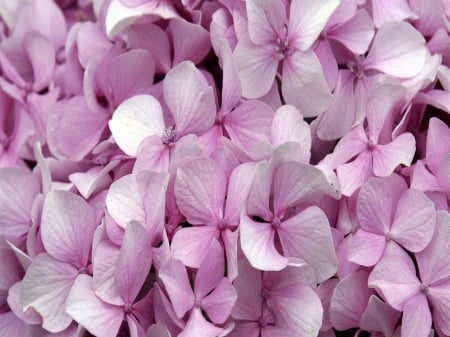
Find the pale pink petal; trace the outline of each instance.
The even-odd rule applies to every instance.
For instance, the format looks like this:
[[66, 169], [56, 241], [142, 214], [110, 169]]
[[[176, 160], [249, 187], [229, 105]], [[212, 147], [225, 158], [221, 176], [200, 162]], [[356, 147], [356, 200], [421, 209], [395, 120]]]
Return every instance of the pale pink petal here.
[[281, 1], [248, 0], [246, 4], [248, 20], [248, 30], [251, 41], [259, 46], [260, 45], [275, 44], [276, 39], [284, 37], [284, 27], [286, 19], [286, 9]]
[[281, 255], [275, 246], [275, 231], [270, 223], [257, 222], [249, 218], [246, 214], [241, 214], [240, 230], [241, 248], [251, 265], [255, 268], [262, 270], [280, 270], [285, 268], [289, 264], [289, 259]]
[[151, 250], [150, 239], [144, 227], [136, 221], [132, 221], [127, 225], [117, 261], [115, 275], [115, 285], [124, 302], [129, 304], [134, 302], [146, 279], [150, 270], [152, 257]]
[[[210, 36], [208, 31], [200, 25], [191, 23], [185, 20], [175, 18], [170, 21], [167, 29], [172, 38], [173, 50], [173, 61], [172, 66], [175, 66], [183, 61], [187, 60], [196, 64], [202, 61], [211, 49]], [[153, 49], [159, 49], [159, 44], [158, 46]], [[189, 39], [185, 38], [189, 35]]]
[[378, 234], [374, 234], [363, 229], [359, 229], [352, 238], [348, 252], [348, 258], [350, 262], [356, 263], [363, 266], [373, 266], [379, 261], [383, 254], [386, 246], [386, 237]]
[[276, 168], [273, 180], [274, 208], [275, 216], [280, 216], [284, 211], [301, 203], [306, 203], [319, 200], [325, 195], [337, 198], [338, 192], [328, 181], [322, 171], [312, 165], [291, 161], [280, 163]]
[[287, 257], [299, 258], [307, 262], [315, 271], [319, 283], [334, 275], [337, 269], [338, 263], [333, 244], [329, 224], [325, 214], [317, 207], [313, 206], [308, 208], [295, 216], [281, 223], [280, 227], [277, 231], [280, 239], [284, 254]]
[[256, 171], [254, 176], [252, 185], [250, 189], [249, 196], [247, 203], [247, 213], [253, 216], [257, 216], [267, 221], [272, 221], [272, 213], [269, 206], [269, 199], [271, 192], [272, 179], [274, 170], [274, 164], [261, 162], [257, 164], [255, 169]]
[[193, 160], [178, 168], [175, 183], [175, 195], [177, 200], [177, 204], [183, 214], [191, 224], [213, 224], [218, 222], [223, 217], [224, 207], [224, 202], [227, 185], [226, 178], [219, 166], [211, 159], [202, 158]]
[[342, 24], [327, 31], [327, 36], [332, 39], [337, 40], [354, 53], [360, 55], [366, 53], [374, 35], [374, 28], [372, 20], [369, 14], [364, 10], [362, 9], [357, 11], [353, 17]]
[[242, 87], [242, 95], [249, 99], [253, 99], [261, 97], [269, 92], [275, 79], [279, 61], [272, 45], [264, 47], [255, 45], [251, 42], [249, 37], [244, 35], [240, 39], [234, 51], [234, 57]]
[[120, 252], [120, 247], [113, 244], [108, 240], [104, 240], [99, 242], [93, 254], [93, 279], [92, 284], [95, 292], [98, 297], [107, 303], [118, 305], [123, 305], [124, 303], [115, 285], [115, 276], [117, 260]]
[[261, 327], [259, 326], [259, 322], [248, 321], [244, 321], [242, 322], [237, 322], [237, 323], [235, 327], [228, 336], [231, 337], [240, 337], [244, 336], [249, 337], [260, 337], [261, 335]]
[[48, 193], [45, 199], [42, 213], [41, 228], [42, 241], [48, 253], [58, 260], [70, 263], [79, 268], [87, 266], [90, 250], [94, 233], [97, 227], [93, 210], [81, 197], [66, 191], [53, 191]]
[[236, 144], [244, 149], [249, 150], [256, 143], [262, 141], [269, 141], [270, 133], [270, 126], [271, 126], [274, 113], [272, 109], [266, 104], [256, 100], [249, 100], [251, 101], [246, 101], [224, 117], [223, 124], [231, 140]]
[[76, 96], [67, 101], [59, 101], [52, 110], [48, 113], [47, 126], [47, 143], [53, 155], [61, 159], [81, 160], [97, 145], [104, 130], [107, 124], [108, 116], [100, 113], [94, 113], [89, 110], [83, 97]]
[[232, 310], [232, 317], [238, 320], [245, 320], [256, 321], [260, 318], [262, 301], [261, 292], [262, 288], [261, 283], [261, 272], [251, 267], [251, 266], [245, 258], [238, 261], [238, 269], [239, 271], [238, 276], [233, 283], [238, 295], [237, 301]]
[[411, 260], [402, 259], [397, 256], [389, 256], [382, 259], [375, 267], [371, 273], [368, 282], [370, 288], [375, 288], [390, 305], [394, 308], [401, 311], [403, 308], [406, 301], [416, 295], [420, 290], [420, 282], [417, 278], [414, 266]]
[[8, 305], [10, 310], [14, 312], [19, 319], [28, 324], [35, 325], [42, 325], [42, 319], [40, 315], [33, 309], [24, 310], [21, 303], [22, 281], [19, 281], [9, 288], [7, 300]]
[[[305, 51], [296, 51], [287, 56], [283, 64], [282, 85], [282, 93], [286, 103], [291, 104], [298, 108], [303, 116], [308, 117], [314, 117], [325, 111], [329, 106], [332, 100], [332, 96], [326, 80], [320, 63], [315, 53], [311, 50]], [[314, 1], [315, 4], [323, 1]]]
[[237, 293], [235, 289], [231, 283], [227, 278], [223, 278], [216, 287], [213, 292], [202, 299], [201, 307], [207, 314], [211, 321], [217, 324], [224, 323], [228, 318], [236, 302], [237, 298]]
[[66, 307], [67, 312], [74, 318], [74, 320], [87, 329], [92, 334], [99, 337], [107, 337], [116, 336], [118, 332], [124, 317], [123, 308], [106, 303], [99, 299], [94, 292], [92, 281], [92, 277], [85, 275], [80, 275], [76, 280], [70, 293], [67, 300]]
[[288, 30], [289, 36], [295, 39], [294, 42], [296, 47], [300, 48], [300, 50], [305, 51], [310, 48], [324, 28], [329, 18], [339, 5], [339, 0], [293, 0], [290, 9]]
[[210, 337], [215, 337], [219, 335], [223, 330], [223, 329], [215, 326], [207, 321], [203, 316], [200, 308], [195, 307], [192, 311], [190, 315], [189, 319], [184, 330], [177, 337], [191, 337], [195, 336]]
[[237, 277], [238, 273], [238, 245], [239, 231], [237, 230], [232, 231], [228, 229], [221, 231], [221, 237], [224, 247], [226, 258], [226, 274], [228, 279], [233, 280]]
[[242, 90], [241, 85], [239, 78], [237, 67], [233, 58], [232, 51], [227, 43], [220, 43], [220, 59], [222, 63], [223, 77], [223, 85], [222, 92], [221, 107], [222, 111], [226, 113], [231, 112], [233, 108], [237, 105], [241, 97]]
[[32, 85], [34, 91], [38, 92], [48, 87], [53, 78], [56, 63], [54, 46], [51, 43], [45, 36], [37, 32], [30, 32], [25, 37], [23, 41], [24, 48], [30, 61], [33, 72], [34, 82]]
[[442, 191], [438, 181], [434, 175], [426, 168], [423, 160], [419, 160], [414, 164], [414, 168], [411, 179], [411, 188], [420, 191], [424, 192], [435, 191]]
[[138, 172], [144, 170], [151, 170], [157, 172], [167, 172], [169, 167], [170, 154], [170, 150], [169, 146], [163, 143], [160, 136], [155, 135], [143, 139], [141, 142], [136, 154], [136, 160], [135, 164], [133, 168], [133, 172]]
[[58, 332], [62, 331], [68, 327], [73, 320], [66, 312], [66, 299], [78, 274], [78, 270], [70, 264], [58, 261], [47, 254], [43, 253], [34, 259], [24, 278], [22, 285], [21, 302], [25, 311], [32, 307], [42, 318], [42, 327], [51, 332]]
[[397, 21], [402, 21], [406, 19], [417, 19], [417, 15], [412, 11], [408, 4], [408, 0], [392, 0], [388, 1], [384, 0], [372, 0], [372, 9], [373, 19], [376, 27], [380, 28], [384, 24], [388, 22]]
[[300, 335], [309, 336], [317, 336], [322, 323], [323, 311], [322, 305], [319, 297], [312, 288], [300, 282], [292, 282], [286, 284], [280, 283], [269, 289], [269, 296], [267, 300], [268, 305], [274, 308], [278, 326], [291, 328]]
[[205, 256], [205, 254], [211, 247], [213, 240], [219, 238], [219, 231], [217, 226], [193, 226], [195, 227], [182, 228], [174, 234], [171, 244], [171, 253], [173, 258], [181, 261], [187, 266], [194, 268], [198, 268]]
[[161, 106], [157, 99], [149, 95], [137, 95], [128, 99], [118, 106], [114, 113], [112, 118], [109, 123], [109, 127], [116, 142], [121, 149], [127, 154], [131, 156], [136, 156], [139, 145], [146, 137], [153, 135], [162, 136], [165, 126]]
[[2, 336], [15, 337], [33, 337], [30, 330], [30, 326], [26, 324], [21, 320], [11, 311], [8, 311], [0, 314], [0, 333]]
[[162, 281], [166, 289], [172, 304], [174, 310], [178, 318], [182, 318], [194, 305], [194, 295], [190, 285], [186, 269], [182, 263], [178, 260], [172, 260], [161, 267], [159, 273], [159, 277]]
[[403, 78], [411, 77], [417, 75], [422, 69], [425, 64], [428, 53], [424, 45], [425, 41], [421, 34], [417, 31], [408, 23], [399, 21], [383, 24], [378, 31], [373, 41], [372, 46], [365, 61], [365, 67], [378, 70], [392, 76]]
[[333, 279], [326, 280], [319, 285], [317, 289], [317, 294], [322, 301], [323, 311], [323, 316], [322, 325], [319, 331], [323, 332], [332, 329], [333, 325], [330, 319], [330, 307], [332, 295], [336, 286], [339, 281], [337, 278], [331, 278]]
[[19, 167], [5, 167], [0, 170], [0, 236], [8, 240], [17, 245], [22, 245], [25, 241], [26, 237], [31, 225], [31, 211], [33, 204], [35, 198], [40, 191], [40, 186], [39, 182], [29, 170]]
[[360, 322], [360, 327], [367, 331], [377, 331], [382, 333], [386, 336], [392, 336], [399, 320], [401, 313], [390, 306], [386, 303], [382, 301], [376, 296], [372, 295], [369, 300], [367, 307], [362, 316]]
[[426, 248], [421, 252], [415, 254], [420, 272], [421, 280], [427, 284], [434, 284], [446, 279], [450, 276], [450, 266], [447, 262], [448, 258], [450, 255], [450, 215], [446, 212], [438, 210], [436, 218], [436, 225], [433, 237], [427, 248]]
[[210, 249], [203, 251], [207, 257], [203, 259], [198, 269], [195, 277], [194, 286], [194, 294], [197, 299], [201, 299], [205, 297], [214, 290], [214, 289], [221, 281], [224, 278], [225, 264], [223, 248], [217, 240], [213, 240]]
[[427, 294], [430, 304], [433, 309], [433, 317], [434, 321], [445, 334], [448, 335], [450, 334], [450, 303], [449, 288], [450, 284], [449, 284], [448, 280], [436, 285], [434, 285], [428, 289], [428, 294]]
[[166, 103], [172, 113], [175, 123], [175, 132], [180, 136], [190, 133], [201, 134], [210, 129], [214, 125], [216, 108], [212, 87], [208, 86], [206, 79], [190, 60], [180, 63], [169, 71], [166, 76], [163, 83], [164, 97]]
[[373, 293], [373, 290], [368, 288], [367, 283], [369, 275], [367, 271], [358, 271], [351, 274], [339, 282], [336, 286], [331, 299], [330, 310], [330, 317], [334, 327], [339, 330], [345, 330], [356, 327], [359, 327], [361, 317], [366, 309], [370, 297]]
[[373, 170], [375, 175], [383, 177], [388, 176], [394, 171], [397, 166], [402, 164], [406, 166], [410, 165], [414, 156], [416, 148], [415, 139], [413, 135], [409, 133], [405, 133], [394, 139], [391, 143], [384, 145], [376, 145], [372, 151], [373, 159]]
[[402, 326], [402, 331], [401, 333], [402, 337], [415, 337], [428, 336], [431, 329], [432, 322], [432, 318], [426, 295], [422, 293], [419, 293], [407, 301], [406, 302], [403, 309]]
[[293, 141], [298, 143], [300, 145], [305, 162], [309, 162], [309, 158], [311, 149], [311, 132], [307, 123], [303, 120], [303, 116], [301, 115], [299, 110], [292, 106], [284, 105], [278, 109], [275, 113], [271, 127], [271, 141], [274, 146], [279, 146], [287, 142]]
[[427, 140], [426, 151], [426, 160], [427, 164], [432, 172], [437, 173], [443, 160], [450, 152], [450, 144], [448, 140], [450, 139], [450, 129], [444, 122], [437, 118], [431, 118], [429, 124], [428, 136]]
[[398, 202], [397, 208], [390, 233], [395, 241], [411, 252], [418, 252], [423, 250], [429, 243], [432, 239], [436, 220], [436, 214], [433, 202], [426, 197], [423, 193], [413, 190], [406, 190], [403, 194]]
[[397, 202], [402, 194], [407, 189], [407, 185], [401, 177], [397, 175], [385, 178], [371, 178], [361, 189], [358, 197], [357, 206], [357, 216], [361, 226], [365, 230], [376, 234], [383, 235], [390, 230]]

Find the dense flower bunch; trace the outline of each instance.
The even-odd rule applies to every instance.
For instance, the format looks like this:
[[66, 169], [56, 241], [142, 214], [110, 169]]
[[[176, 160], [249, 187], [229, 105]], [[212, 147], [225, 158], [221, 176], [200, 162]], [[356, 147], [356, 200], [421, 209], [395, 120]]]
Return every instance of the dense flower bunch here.
[[450, 1], [441, 0], [0, 0], [0, 337], [111, 337], [120, 336], [143, 337], [303, 337], [360, 336], [407, 337], [450, 336]]

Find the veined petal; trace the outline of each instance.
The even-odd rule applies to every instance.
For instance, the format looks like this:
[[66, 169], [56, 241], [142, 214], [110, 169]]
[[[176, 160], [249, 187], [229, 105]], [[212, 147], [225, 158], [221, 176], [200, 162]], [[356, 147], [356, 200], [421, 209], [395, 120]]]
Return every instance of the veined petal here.
[[354, 263], [364, 266], [373, 266], [379, 261], [383, 254], [386, 246], [386, 237], [382, 235], [372, 233], [361, 228], [355, 233], [355, 234], [352, 238], [350, 244], [348, 252], [348, 260]]
[[408, 188], [402, 195], [398, 203], [397, 208], [390, 232], [394, 240], [408, 250], [412, 252], [418, 252], [423, 250], [430, 242], [434, 233], [436, 218], [436, 214], [433, 202], [426, 197], [423, 193]]
[[209, 250], [204, 250], [208, 257], [203, 259], [198, 269], [195, 277], [194, 286], [194, 294], [197, 299], [201, 299], [205, 297], [215, 289], [224, 277], [225, 269], [225, 264], [224, 253], [223, 248], [217, 240], [213, 240], [212, 244]]
[[202, 303], [201, 307], [207, 314], [211, 321], [217, 324], [224, 323], [228, 318], [236, 302], [237, 298], [237, 293], [235, 289], [231, 283], [228, 278], [223, 278], [216, 287], [211, 294], [202, 299]]
[[76, 268], [86, 267], [88, 260], [94, 233], [97, 227], [93, 210], [82, 198], [70, 192], [62, 191], [52, 191], [47, 194], [44, 202], [42, 214], [41, 227], [42, 242], [48, 253], [53, 257], [61, 261], [73, 264]]
[[256, 0], [250, 0], [246, 2], [246, 6], [248, 19], [248, 30], [251, 41], [259, 46], [274, 43], [276, 39], [284, 37], [284, 27], [286, 20], [286, 10], [282, 2], [278, 0], [274, 1]]
[[92, 277], [85, 275], [80, 275], [76, 280], [71, 291], [67, 299], [66, 310], [74, 319], [77, 322], [85, 328], [92, 334], [99, 337], [107, 337], [116, 336], [118, 332], [124, 316], [124, 312], [122, 307], [109, 304], [104, 302], [95, 295], [92, 283]]
[[136, 156], [139, 145], [143, 139], [151, 135], [162, 136], [165, 126], [161, 106], [157, 99], [149, 95], [136, 95], [121, 103], [114, 112], [113, 116], [109, 123], [109, 127], [118, 146], [127, 154], [131, 156]]
[[245, 255], [253, 267], [262, 270], [280, 270], [285, 268], [289, 264], [289, 259], [281, 255], [277, 250], [275, 246], [275, 231], [270, 223], [259, 223], [252, 220], [244, 213], [241, 216], [240, 228], [241, 244], [242, 249]]
[[178, 206], [183, 214], [191, 224], [214, 224], [222, 219], [224, 210], [224, 203], [227, 185], [226, 177], [215, 161], [205, 158], [192, 160], [178, 168], [175, 183], [175, 195]]
[[234, 51], [234, 57], [242, 87], [242, 95], [249, 99], [259, 98], [267, 94], [270, 90], [274, 81], [278, 66], [279, 63], [274, 46], [258, 46], [253, 43], [248, 36], [244, 35], [240, 39]]
[[208, 84], [205, 78], [192, 62], [185, 61], [180, 63], [169, 71], [166, 76], [163, 83], [164, 98], [167, 105], [172, 113], [175, 124], [175, 130], [179, 137], [186, 134], [191, 133], [199, 135], [210, 129], [214, 123], [216, 112], [216, 108], [213, 90]]
[[25, 311], [29, 308], [35, 309], [42, 318], [42, 326], [47, 330], [54, 333], [62, 331], [68, 327], [73, 320], [66, 312], [66, 300], [69, 293], [78, 274], [77, 269], [68, 263], [58, 261], [53, 258], [47, 253], [42, 253], [34, 259], [25, 276], [22, 285], [21, 302]]
[[223, 329], [215, 326], [207, 321], [203, 316], [200, 308], [195, 307], [192, 311], [190, 315], [189, 319], [184, 329], [177, 337], [192, 337], [194, 336], [211, 337], [219, 336]]
[[[325, 111], [329, 106], [332, 100], [331, 92], [324, 75], [322, 67], [316, 55], [311, 49], [303, 52], [298, 50], [289, 55], [287, 55], [283, 63], [282, 86], [282, 94], [287, 103], [296, 106], [305, 117], [314, 117]], [[319, 1], [313, 1], [318, 3]]]
[[402, 326], [402, 336], [415, 337], [428, 336], [430, 332], [432, 324], [432, 318], [426, 295], [423, 293], [418, 293], [418, 294], [409, 299], [405, 304], [403, 309]]
[[291, 3], [289, 18], [288, 32], [290, 37], [294, 39], [295, 46], [304, 51], [310, 48], [324, 28], [329, 19], [332, 14], [340, 4], [340, 0], [293, 0]]

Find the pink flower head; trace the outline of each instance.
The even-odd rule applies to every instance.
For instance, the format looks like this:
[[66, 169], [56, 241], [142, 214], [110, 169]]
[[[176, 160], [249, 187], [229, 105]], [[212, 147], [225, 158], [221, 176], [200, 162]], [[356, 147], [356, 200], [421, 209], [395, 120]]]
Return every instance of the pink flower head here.
[[247, 204], [247, 210], [241, 214], [240, 231], [242, 250], [253, 267], [262, 270], [280, 270], [285, 268], [289, 265], [300, 265], [309, 264], [316, 272], [317, 281], [321, 281], [331, 276], [336, 272], [337, 262], [328, 221], [324, 213], [317, 206], [311, 206], [325, 195], [335, 196], [337, 192], [330, 185], [321, 171], [315, 167], [297, 162], [289, 161], [275, 165], [271, 162], [258, 164], [254, 180], [250, 192]]
[[272, 1], [251, 0], [246, 2], [248, 21], [248, 34], [241, 36], [234, 52], [235, 57], [242, 85], [243, 96], [249, 98], [258, 98], [268, 93], [274, 81], [280, 62], [282, 66], [282, 93], [286, 102], [299, 108], [304, 116], [316, 116], [328, 108], [331, 97], [330, 90], [324, 77], [322, 67], [314, 52], [310, 49], [313, 44], [326, 24], [330, 16], [339, 4], [338, 0], [305, 1], [293, 0], [290, 6], [289, 21], [286, 17], [286, 8], [280, 0]]

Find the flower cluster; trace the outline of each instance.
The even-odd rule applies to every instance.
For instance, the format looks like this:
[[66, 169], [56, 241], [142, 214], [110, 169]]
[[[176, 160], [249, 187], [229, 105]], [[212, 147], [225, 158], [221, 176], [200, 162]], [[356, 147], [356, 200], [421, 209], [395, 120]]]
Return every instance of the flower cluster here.
[[307, 337], [358, 336], [407, 337], [450, 336], [450, 1], [441, 0], [0, 0], [0, 336], [17, 337], [147, 337]]

